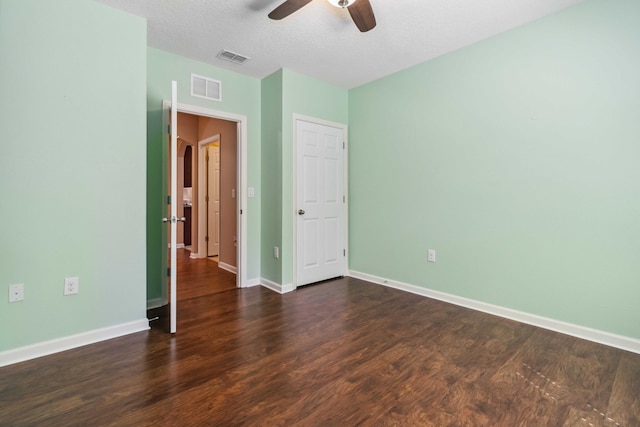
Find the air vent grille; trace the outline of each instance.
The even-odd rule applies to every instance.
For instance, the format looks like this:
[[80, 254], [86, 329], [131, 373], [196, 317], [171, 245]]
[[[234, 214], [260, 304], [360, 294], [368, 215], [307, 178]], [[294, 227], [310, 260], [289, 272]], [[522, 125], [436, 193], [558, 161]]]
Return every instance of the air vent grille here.
[[224, 60], [239, 64], [241, 64], [251, 58], [249, 58], [243, 55], [237, 54], [237, 53], [226, 50], [222, 50], [222, 51], [218, 53], [217, 57]]
[[222, 87], [220, 81], [205, 77], [194, 74], [191, 74], [191, 96], [198, 97], [216, 101], [221, 101], [221, 97]]

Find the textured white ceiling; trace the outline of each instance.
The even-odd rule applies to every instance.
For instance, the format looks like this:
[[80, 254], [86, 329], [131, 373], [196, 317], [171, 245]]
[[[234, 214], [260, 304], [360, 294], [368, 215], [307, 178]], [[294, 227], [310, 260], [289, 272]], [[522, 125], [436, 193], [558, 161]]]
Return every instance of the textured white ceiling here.
[[[370, 0], [377, 19], [377, 27], [368, 33], [359, 33], [347, 11], [333, 7], [325, 0], [315, 0], [283, 21], [274, 21], [267, 18], [267, 14], [284, 0], [97, 0], [97, 1], [145, 18], [148, 22], [148, 45], [160, 49], [261, 79], [284, 67], [346, 89], [355, 87], [479, 41], [579, 3], [584, 0]], [[252, 58], [241, 65], [231, 63], [215, 58], [221, 49], [227, 49]]]

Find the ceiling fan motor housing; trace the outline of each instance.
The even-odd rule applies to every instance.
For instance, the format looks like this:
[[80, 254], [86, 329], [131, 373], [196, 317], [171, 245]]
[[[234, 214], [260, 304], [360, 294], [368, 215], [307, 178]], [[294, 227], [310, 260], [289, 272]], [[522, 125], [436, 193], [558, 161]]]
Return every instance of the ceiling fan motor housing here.
[[331, 4], [336, 7], [345, 8], [346, 8], [354, 3], [357, 0], [328, 0], [330, 4]]

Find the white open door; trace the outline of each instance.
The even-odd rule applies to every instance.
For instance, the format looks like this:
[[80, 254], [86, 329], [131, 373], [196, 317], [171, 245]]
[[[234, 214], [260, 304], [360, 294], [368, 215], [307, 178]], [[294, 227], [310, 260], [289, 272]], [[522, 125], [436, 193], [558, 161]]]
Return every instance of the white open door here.
[[207, 165], [207, 194], [206, 198], [207, 204], [207, 257], [219, 256], [220, 214], [220, 147], [218, 142], [207, 146], [207, 155], [206, 159]]
[[299, 286], [345, 275], [346, 237], [346, 226], [344, 176], [344, 134], [343, 129], [305, 121], [296, 120], [296, 200], [297, 204], [296, 221], [296, 285]]
[[170, 216], [162, 221], [169, 223], [170, 247], [170, 291], [169, 295], [170, 305], [170, 333], [176, 333], [177, 295], [177, 221], [184, 221], [184, 218], [177, 218], [177, 82], [172, 80], [171, 95], [170, 118], [170, 173], [171, 177], [170, 190]]

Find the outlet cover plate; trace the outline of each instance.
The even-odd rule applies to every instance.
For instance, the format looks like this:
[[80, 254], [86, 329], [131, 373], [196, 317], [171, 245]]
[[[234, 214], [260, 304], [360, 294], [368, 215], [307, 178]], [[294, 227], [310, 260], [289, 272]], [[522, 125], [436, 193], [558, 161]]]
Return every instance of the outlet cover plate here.
[[65, 296], [78, 294], [79, 290], [79, 278], [77, 277], [66, 277], [64, 283], [64, 294]]
[[22, 301], [24, 300], [24, 285], [22, 284], [14, 284], [9, 286], [9, 302], [12, 303]]
[[428, 252], [428, 262], [436, 263], [436, 251], [433, 249], [429, 249]]

